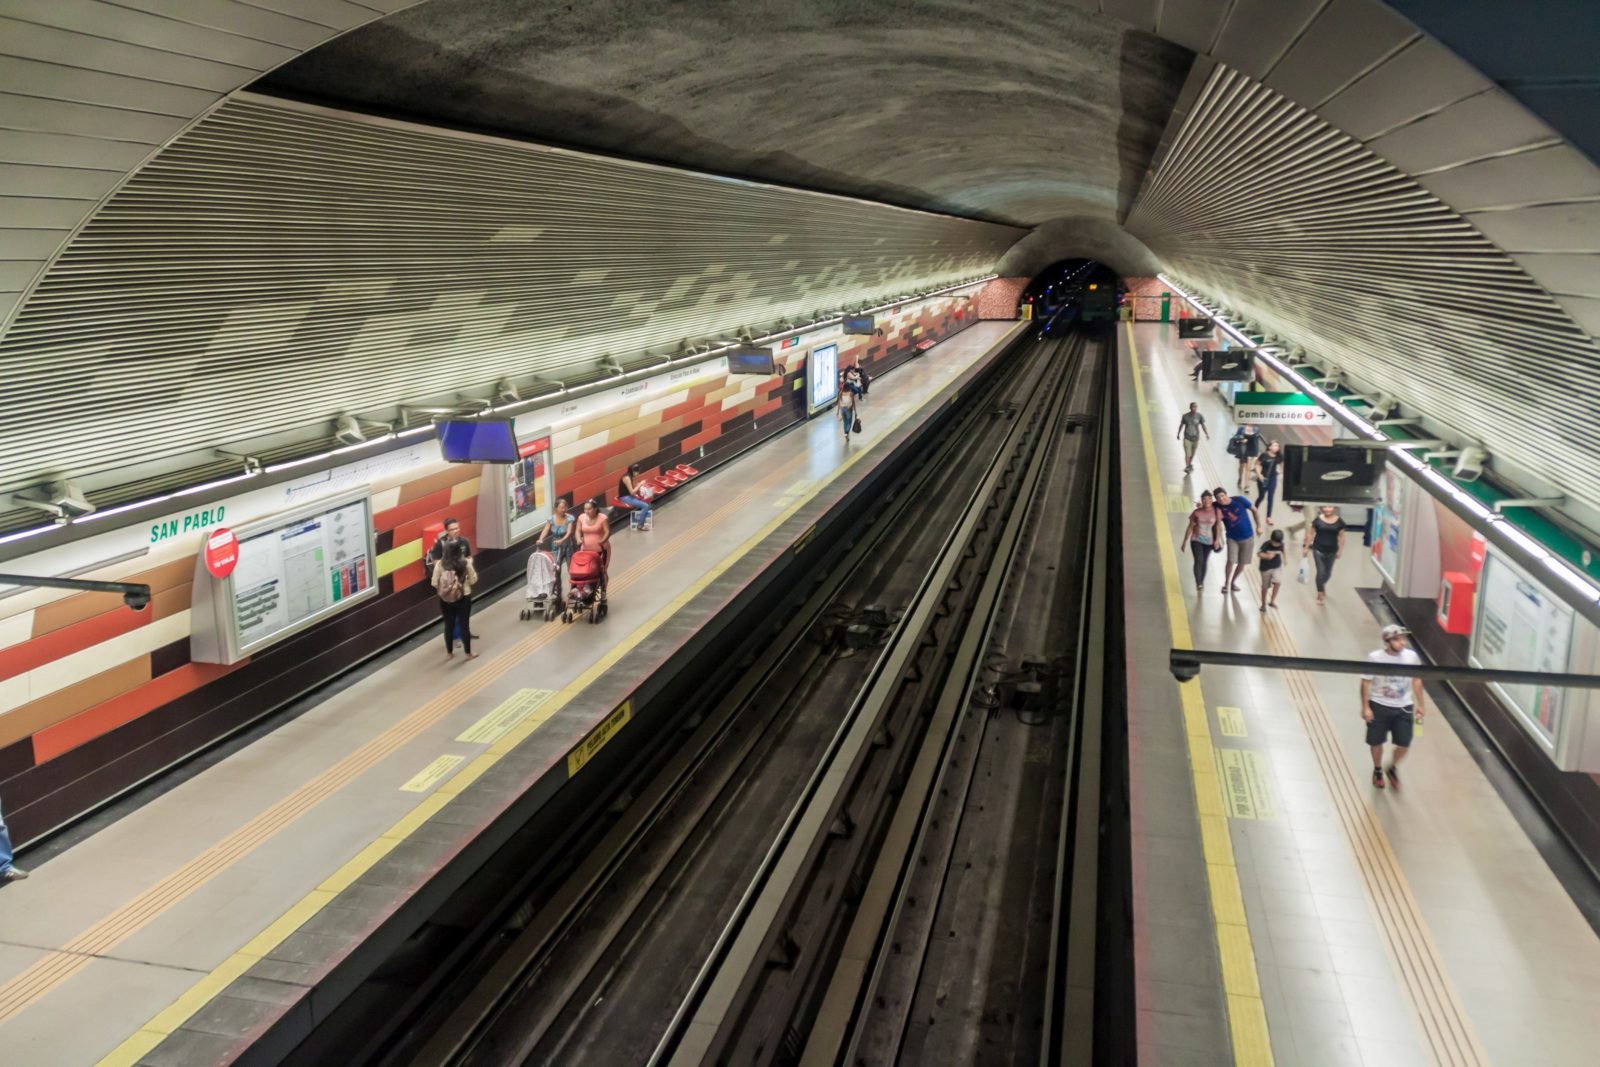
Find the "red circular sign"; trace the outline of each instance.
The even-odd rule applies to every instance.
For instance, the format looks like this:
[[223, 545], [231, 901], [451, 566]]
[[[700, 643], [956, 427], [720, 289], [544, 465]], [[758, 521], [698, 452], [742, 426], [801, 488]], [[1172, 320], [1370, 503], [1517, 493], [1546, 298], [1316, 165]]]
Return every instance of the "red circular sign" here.
[[217, 528], [208, 534], [204, 550], [204, 558], [207, 569], [216, 578], [226, 578], [232, 573], [238, 561], [238, 539], [232, 531], [226, 528]]

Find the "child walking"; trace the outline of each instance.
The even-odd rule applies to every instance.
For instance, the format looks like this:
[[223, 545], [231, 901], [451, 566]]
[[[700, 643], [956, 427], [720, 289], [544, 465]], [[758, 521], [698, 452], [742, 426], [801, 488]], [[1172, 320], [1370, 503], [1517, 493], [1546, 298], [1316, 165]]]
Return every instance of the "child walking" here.
[[1259, 551], [1258, 555], [1261, 583], [1262, 600], [1260, 610], [1264, 615], [1270, 606], [1275, 608], [1281, 585], [1285, 553], [1285, 537], [1282, 530], [1275, 530]]

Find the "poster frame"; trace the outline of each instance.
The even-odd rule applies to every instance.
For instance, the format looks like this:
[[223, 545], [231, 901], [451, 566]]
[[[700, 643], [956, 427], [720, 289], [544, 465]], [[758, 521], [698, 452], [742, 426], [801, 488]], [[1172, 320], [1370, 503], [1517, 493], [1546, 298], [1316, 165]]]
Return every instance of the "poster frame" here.
[[329, 605], [283, 629], [249, 642], [242, 641], [233, 607], [235, 572], [218, 580], [205, 567], [203, 547], [195, 553], [195, 607], [192, 637], [192, 661], [231, 664], [278, 644], [380, 594], [371, 488], [366, 484], [354, 489], [322, 497], [232, 527], [241, 547], [260, 533], [358, 503], [362, 507], [369, 580], [367, 588]]
[[[839, 397], [838, 372], [840, 353], [840, 345], [835, 339], [815, 346], [808, 351], [806, 369], [806, 396], [808, 416], [813, 416], [833, 406]], [[831, 347], [833, 351], [833, 371], [831, 378], [832, 393], [827, 400], [820, 404], [812, 403], [815, 392], [816, 370], [818, 365], [817, 354]]]
[[554, 427], [547, 423], [540, 429], [518, 434], [519, 448], [544, 440], [548, 441], [545, 475], [546, 503], [543, 517], [529, 529], [519, 534], [514, 530], [509, 493], [509, 475], [513, 464], [484, 463], [480, 472], [477, 520], [478, 549], [509, 549], [534, 536], [553, 512], [556, 495]]
[[[1505, 567], [1513, 577], [1539, 589], [1543, 595], [1567, 613], [1569, 626], [1565, 661], [1558, 669], [1564, 671], [1572, 670], [1580, 638], [1579, 615], [1546, 584], [1531, 575], [1518, 563], [1490, 546], [1479, 574], [1473, 610], [1473, 626], [1467, 649], [1467, 663], [1481, 669], [1487, 666], [1478, 655], [1479, 639], [1484, 627], [1484, 618], [1489, 600], [1487, 575], [1491, 566]], [[1553, 734], [1548, 736], [1500, 683], [1489, 683], [1489, 687], [1527, 736], [1544, 751], [1561, 770], [1576, 770], [1566, 759], [1567, 739], [1575, 734], [1573, 723], [1587, 712], [1586, 706], [1571, 691], [1563, 693], [1559, 721]]]

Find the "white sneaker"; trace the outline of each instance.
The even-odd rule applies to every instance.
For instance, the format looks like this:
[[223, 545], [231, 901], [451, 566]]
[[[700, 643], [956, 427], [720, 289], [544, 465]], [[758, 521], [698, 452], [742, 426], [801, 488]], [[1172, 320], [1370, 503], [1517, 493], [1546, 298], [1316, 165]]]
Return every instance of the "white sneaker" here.
[[7, 882], [25, 880], [30, 876], [28, 871], [12, 866], [0, 875], [0, 881]]

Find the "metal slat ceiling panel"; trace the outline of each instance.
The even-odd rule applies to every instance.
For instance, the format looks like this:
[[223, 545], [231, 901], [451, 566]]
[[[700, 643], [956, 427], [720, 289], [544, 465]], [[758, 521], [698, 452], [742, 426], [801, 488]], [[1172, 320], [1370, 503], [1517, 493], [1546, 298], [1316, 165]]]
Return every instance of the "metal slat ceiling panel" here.
[[1595, 342], [1514, 261], [1418, 183], [1318, 117], [1228, 67], [1218, 66], [1147, 180], [1126, 226], [1166, 262], [1175, 275], [1246, 313], [1251, 318], [1467, 439], [1478, 439], [1507, 467], [1557, 486], [1590, 508], [1600, 507], [1600, 411], [1592, 401], [1600, 360]]
[[608, 354], [626, 363], [642, 355], [875, 298], [940, 286], [982, 274], [1023, 232], [1013, 228], [348, 114], [246, 95], [222, 106], [132, 178], [81, 231], [45, 277], [0, 343], [0, 492], [11, 492], [60, 474], [107, 486], [128, 456], [199, 468], [210, 448], [295, 436], [326, 440], [333, 415], [348, 410], [390, 420], [400, 404], [488, 392], [498, 381], [579, 374]]

